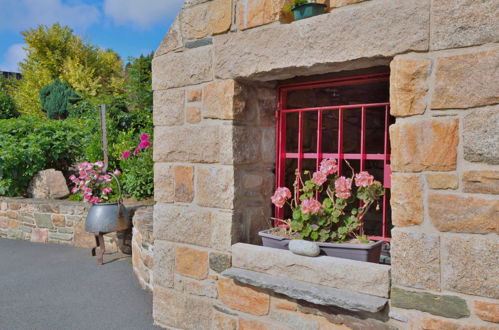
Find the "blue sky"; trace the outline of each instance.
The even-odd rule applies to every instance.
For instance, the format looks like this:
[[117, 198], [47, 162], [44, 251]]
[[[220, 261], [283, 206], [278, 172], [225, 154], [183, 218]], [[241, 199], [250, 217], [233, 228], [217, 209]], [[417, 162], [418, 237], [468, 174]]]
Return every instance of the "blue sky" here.
[[155, 50], [182, 6], [184, 0], [0, 0], [0, 71], [17, 71], [17, 63], [23, 59], [26, 54], [23, 50], [24, 42], [20, 32], [40, 24], [50, 25], [57, 22], [72, 27], [75, 33], [87, 39], [93, 44], [103, 48], [111, 48], [121, 55], [124, 60], [131, 56], [138, 56]]

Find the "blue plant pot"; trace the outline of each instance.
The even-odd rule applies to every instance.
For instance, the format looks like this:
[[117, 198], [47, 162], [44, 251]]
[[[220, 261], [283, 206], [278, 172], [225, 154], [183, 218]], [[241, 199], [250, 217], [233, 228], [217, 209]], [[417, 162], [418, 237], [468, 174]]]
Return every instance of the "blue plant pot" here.
[[319, 15], [325, 13], [325, 10], [327, 6], [325, 4], [317, 3], [306, 3], [292, 8], [292, 13], [293, 11], [295, 21]]

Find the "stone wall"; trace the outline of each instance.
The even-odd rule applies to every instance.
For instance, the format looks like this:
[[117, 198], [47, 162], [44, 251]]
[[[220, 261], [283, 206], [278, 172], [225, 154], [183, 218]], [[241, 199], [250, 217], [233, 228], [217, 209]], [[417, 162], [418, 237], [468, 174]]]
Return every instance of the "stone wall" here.
[[[92, 248], [96, 245], [94, 235], [85, 231], [85, 219], [91, 204], [79, 202], [56, 200], [21, 198], [8, 198], [0, 197], [0, 238], [27, 240], [38, 243], [47, 243], [67, 245], [83, 248]], [[106, 245], [106, 252], [116, 252], [120, 250], [125, 253], [131, 253], [131, 238], [128, 232], [106, 234], [104, 237]], [[137, 207], [133, 207], [128, 211], [134, 212]]]
[[86, 233], [84, 227], [84, 220], [89, 208], [88, 204], [77, 202], [54, 200], [31, 199], [19, 198], [4, 198], [0, 197], [0, 237], [25, 240], [40, 243], [51, 243], [68, 245], [89, 248], [95, 246], [95, 240], [93, 235]]
[[152, 291], [152, 278], [154, 242], [153, 239], [153, 206], [148, 207], [141, 207], [134, 212], [133, 220], [132, 251], [132, 260], [133, 268], [141, 286], [148, 291]]
[[[474, 40], [468, 40], [465, 49], [444, 49], [464, 40], [434, 40], [429, 52], [421, 54], [412, 53], [396, 56], [391, 65], [391, 95], [392, 113], [398, 120], [390, 129], [392, 148], [392, 200], [393, 222], [396, 227], [392, 232], [392, 278], [394, 287], [392, 293], [392, 312], [401, 315], [414, 327], [437, 328], [492, 326], [493, 322], [499, 322], [499, 265], [496, 261], [499, 256], [499, 148], [499, 82], [493, 77], [498, 74], [499, 48], [497, 44], [482, 45], [481, 35], [477, 34]], [[437, 5], [435, 21], [448, 10]], [[477, 18], [483, 14], [476, 11]], [[438, 319], [430, 314], [444, 317]], [[420, 310], [426, 313], [407, 310]]]
[[[153, 271], [154, 319], [161, 326], [186, 329], [273, 329], [384, 328], [441, 329], [492, 328], [498, 320], [497, 282], [498, 210], [498, 84], [497, 80], [499, 28], [496, 18], [498, 3], [493, 0], [474, 2], [467, 0], [369, 0], [330, 0], [331, 11], [327, 14], [287, 24], [280, 12], [285, 0], [188, 0], [155, 54], [153, 65], [155, 148], [154, 266]], [[393, 176], [392, 180], [393, 248], [391, 306], [383, 311], [387, 317], [348, 312], [340, 308], [324, 308], [229, 279], [220, 274], [231, 266], [232, 243], [256, 242], [254, 233], [263, 226], [271, 213], [269, 197], [273, 185], [276, 83], [283, 79], [371, 67], [390, 64], [391, 68], [391, 92], [392, 114], [398, 118], [391, 130]]]

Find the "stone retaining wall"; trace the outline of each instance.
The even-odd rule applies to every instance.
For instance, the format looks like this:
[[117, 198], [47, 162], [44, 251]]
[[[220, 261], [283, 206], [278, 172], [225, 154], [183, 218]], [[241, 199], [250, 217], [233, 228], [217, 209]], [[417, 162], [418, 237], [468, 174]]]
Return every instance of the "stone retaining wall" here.
[[[48, 243], [68, 245], [83, 248], [91, 248], [95, 246], [94, 235], [86, 232], [84, 226], [87, 213], [90, 207], [88, 203], [56, 200], [20, 198], [8, 198], [0, 197], [0, 237], [5, 238], [25, 240], [40, 243]], [[119, 250], [127, 254], [131, 254], [131, 230], [124, 232], [107, 234], [104, 236], [106, 244], [106, 252], [115, 252]], [[132, 218], [141, 217], [151, 211], [152, 206], [135, 205], [127, 208]], [[151, 236], [147, 227], [140, 225], [134, 231], [138, 236], [145, 235]], [[144, 234], [140, 233], [143, 228], [147, 232]]]
[[[89, 208], [88, 204], [78, 202], [54, 200], [31, 199], [21, 198], [0, 198], [0, 237], [25, 240], [41, 243], [51, 243], [68, 245], [89, 248], [95, 246], [95, 240], [93, 235], [86, 233], [84, 229], [84, 220]], [[111, 247], [117, 245], [112, 239], [108, 238]]]

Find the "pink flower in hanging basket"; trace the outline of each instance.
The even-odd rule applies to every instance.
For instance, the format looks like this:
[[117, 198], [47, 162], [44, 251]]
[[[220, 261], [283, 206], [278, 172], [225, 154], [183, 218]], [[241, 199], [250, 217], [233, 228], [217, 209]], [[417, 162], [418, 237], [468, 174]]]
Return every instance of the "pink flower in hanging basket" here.
[[106, 195], [113, 191], [113, 189], [109, 187], [105, 188], [104, 188], [102, 192], [105, 196]]

